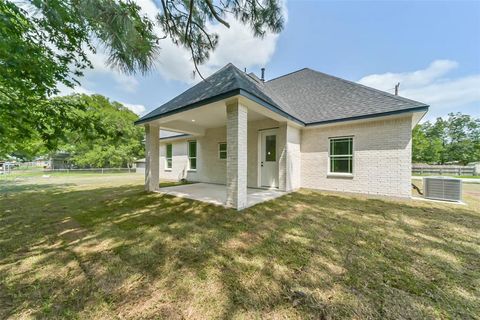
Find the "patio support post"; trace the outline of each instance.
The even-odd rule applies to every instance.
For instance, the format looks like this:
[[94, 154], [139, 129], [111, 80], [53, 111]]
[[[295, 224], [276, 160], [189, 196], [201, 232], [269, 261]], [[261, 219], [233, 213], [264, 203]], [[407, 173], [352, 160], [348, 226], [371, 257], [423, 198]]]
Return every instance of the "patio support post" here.
[[278, 133], [278, 142], [279, 146], [278, 147], [279, 151], [278, 156], [278, 175], [279, 181], [278, 186], [279, 190], [287, 191], [287, 133], [287, 124], [285, 121], [284, 123], [280, 123]]
[[145, 127], [146, 139], [145, 144], [146, 148], [145, 159], [145, 190], [151, 192], [159, 189], [159, 184], [159, 127], [151, 124], [146, 124]]
[[226, 205], [241, 210], [247, 206], [247, 116], [248, 112], [246, 107], [242, 105], [237, 100], [226, 104], [227, 114], [227, 190]]
[[287, 123], [281, 123], [279, 130], [280, 156], [279, 159], [279, 189], [288, 192], [296, 190], [300, 188], [300, 167], [301, 163], [300, 154], [300, 137], [301, 133], [299, 129], [294, 127]]

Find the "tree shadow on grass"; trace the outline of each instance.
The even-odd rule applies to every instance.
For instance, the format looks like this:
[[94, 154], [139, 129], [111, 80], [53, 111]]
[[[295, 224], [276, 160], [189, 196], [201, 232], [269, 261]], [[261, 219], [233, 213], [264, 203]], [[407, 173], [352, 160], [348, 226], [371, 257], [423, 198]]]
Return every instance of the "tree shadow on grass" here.
[[304, 190], [238, 212], [209, 204], [144, 191], [139, 186], [124, 186], [86, 190], [65, 189], [53, 186], [43, 190], [27, 189], [9, 195], [9, 201], [2, 204], [7, 210], [0, 214], [0, 317], [31, 315], [38, 317], [90, 317], [231, 318], [236, 316], [251, 317], [318, 318], [402, 318], [473, 317], [479, 311], [478, 290], [480, 217], [478, 213], [467, 209], [420, 206], [377, 200], [366, 200], [330, 195]]
[[0, 195], [4, 197], [9, 195], [9, 194], [28, 191], [38, 191], [48, 189], [57, 188], [61, 188], [70, 187], [75, 185], [74, 183], [70, 183], [42, 184], [19, 184], [15, 182], [0, 182]]

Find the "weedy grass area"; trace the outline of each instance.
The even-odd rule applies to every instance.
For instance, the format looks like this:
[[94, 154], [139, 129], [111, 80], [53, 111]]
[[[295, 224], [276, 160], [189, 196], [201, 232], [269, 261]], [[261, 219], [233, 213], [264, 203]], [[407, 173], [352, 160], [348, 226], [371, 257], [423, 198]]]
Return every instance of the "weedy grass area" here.
[[143, 191], [142, 175], [118, 174], [93, 177], [57, 177], [0, 183], [0, 318], [72, 318], [249, 319], [254, 318], [279, 319], [348, 319], [355, 318], [400, 319], [477, 318], [480, 313], [480, 185], [464, 185], [467, 206], [419, 201], [402, 201], [302, 190], [239, 212], [191, 200]]

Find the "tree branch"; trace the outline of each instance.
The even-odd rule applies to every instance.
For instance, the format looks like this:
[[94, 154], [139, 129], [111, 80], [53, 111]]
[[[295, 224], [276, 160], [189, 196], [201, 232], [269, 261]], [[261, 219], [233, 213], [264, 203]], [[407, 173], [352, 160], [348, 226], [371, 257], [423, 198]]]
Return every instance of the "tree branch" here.
[[230, 28], [230, 27], [229, 23], [224, 20], [219, 16], [215, 10], [211, 1], [212, 0], [205, 0], [206, 3], [210, 10], [210, 11], [217, 21], [224, 25], [228, 28]]
[[200, 77], [201, 77], [203, 81], [207, 81], [206, 80], [203, 76], [198, 68], [198, 67], [197, 63], [195, 59], [195, 55], [194, 50], [191, 44], [192, 43], [189, 43], [190, 51], [191, 49], [192, 58], [196, 71]]
[[190, 0], [190, 5], [188, 18], [185, 30], [185, 41], [188, 41], [189, 29], [192, 20], [194, 5], [194, 0]]

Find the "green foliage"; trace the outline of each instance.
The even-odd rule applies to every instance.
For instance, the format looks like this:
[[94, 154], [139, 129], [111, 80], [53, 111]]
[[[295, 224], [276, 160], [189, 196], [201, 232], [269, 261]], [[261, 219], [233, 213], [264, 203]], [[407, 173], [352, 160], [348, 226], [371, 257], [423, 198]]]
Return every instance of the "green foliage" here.
[[84, 109], [76, 111], [77, 121], [80, 125], [76, 129], [68, 130], [65, 134], [65, 142], [58, 147], [63, 151], [69, 152], [72, 156], [71, 160], [73, 164], [79, 167], [120, 167], [131, 166], [135, 159], [143, 157], [143, 152], [144, 148], [142, 142], [144, 135], [144, 131], [143, 127], [137, 127], [133, 123], [139, 117], [120, 103], [110, 101], [106, 98], [100, 95], [73, 95], [55, 99], [62, 100], [84, 106]]
[[26, 139], [21, 141], [17, 146], [16, 150], [10, 154], [10, 155], [23, 161], [32, 161], [39, 155], [44, 155], [48, 153], [48, 149], [46, 148], [44, 143], [38, 135], [30, 139]]
[[71, 88], [77, 84], [85, 69], [93, 67], [88, 58], [89, 51], [95, 53], [98, 44], [107, 51], [109, 65], [126, 73], [147, 72], [151, 70], [160, 53], [160, 40], [171, 41], [190, 50], [195, 67], [208, 59], [210, 52], [216, 48], [218, 35], [206, 31], [207, 22], [217, 22], [229, 27], [224, 18], [228, 11], [242, 22], [251, 26], [256, 36], [263, 36], [267, 29], [277, 32], [283, 28], [283, 21], [278, 0], [259, 1], [255, 0], [237, 1], [161, 0], [162, 9], [156, 19], [152, 20], [143, 14], [140, 7], [131, 0], [32, 0], [24, 2], [1, 0], [0, 5], [0, 137], [0, 157], [22, 148], [22, 143], [29, 139], [41, 139], [49, 150], [55, 150], [66, 128], [71, 129], [78, 125], [76, 115], [77, 106], [69, 101], [50, 99], [57, 93], [59, 83]]
[[150, 69], [155, 57], [156, 39], [152, 31], [153, 26], [140, 15], [138, 6], [129, 2], [83, 0], [79, 1], [33, 0], [21, 7], [16, 2], [0, 1], [0, 134], [0, 156], [20, 150], [31, 140], [41, 139], [49, 150], [56, 150], [58, 141], [62, 139], [65, 129], [74, 128], [78, 125], [75, 115], [78, 105], [49, 97], [58, 93], [58, 83], [72, 88], [82, 75], [82, 70], [91, 66], [87, 56], [88, 51], [95, 51], [91, 40], [98, 39], [109, 51], [112, 64], [132, 72], [137, 69], [144, 71]]
[[412, 157], [414, 162], [421, 162], [435, 164], [443, 164], [447, 162], [457, 162], [464, 164], [480, 160], [480, 119], [475, 119], [468, 115], [450, 113], [447, 120], [439, 118], [433, 123], [428, 121], [422, 124], [417, 125], [413, 131], [413, 138]]

